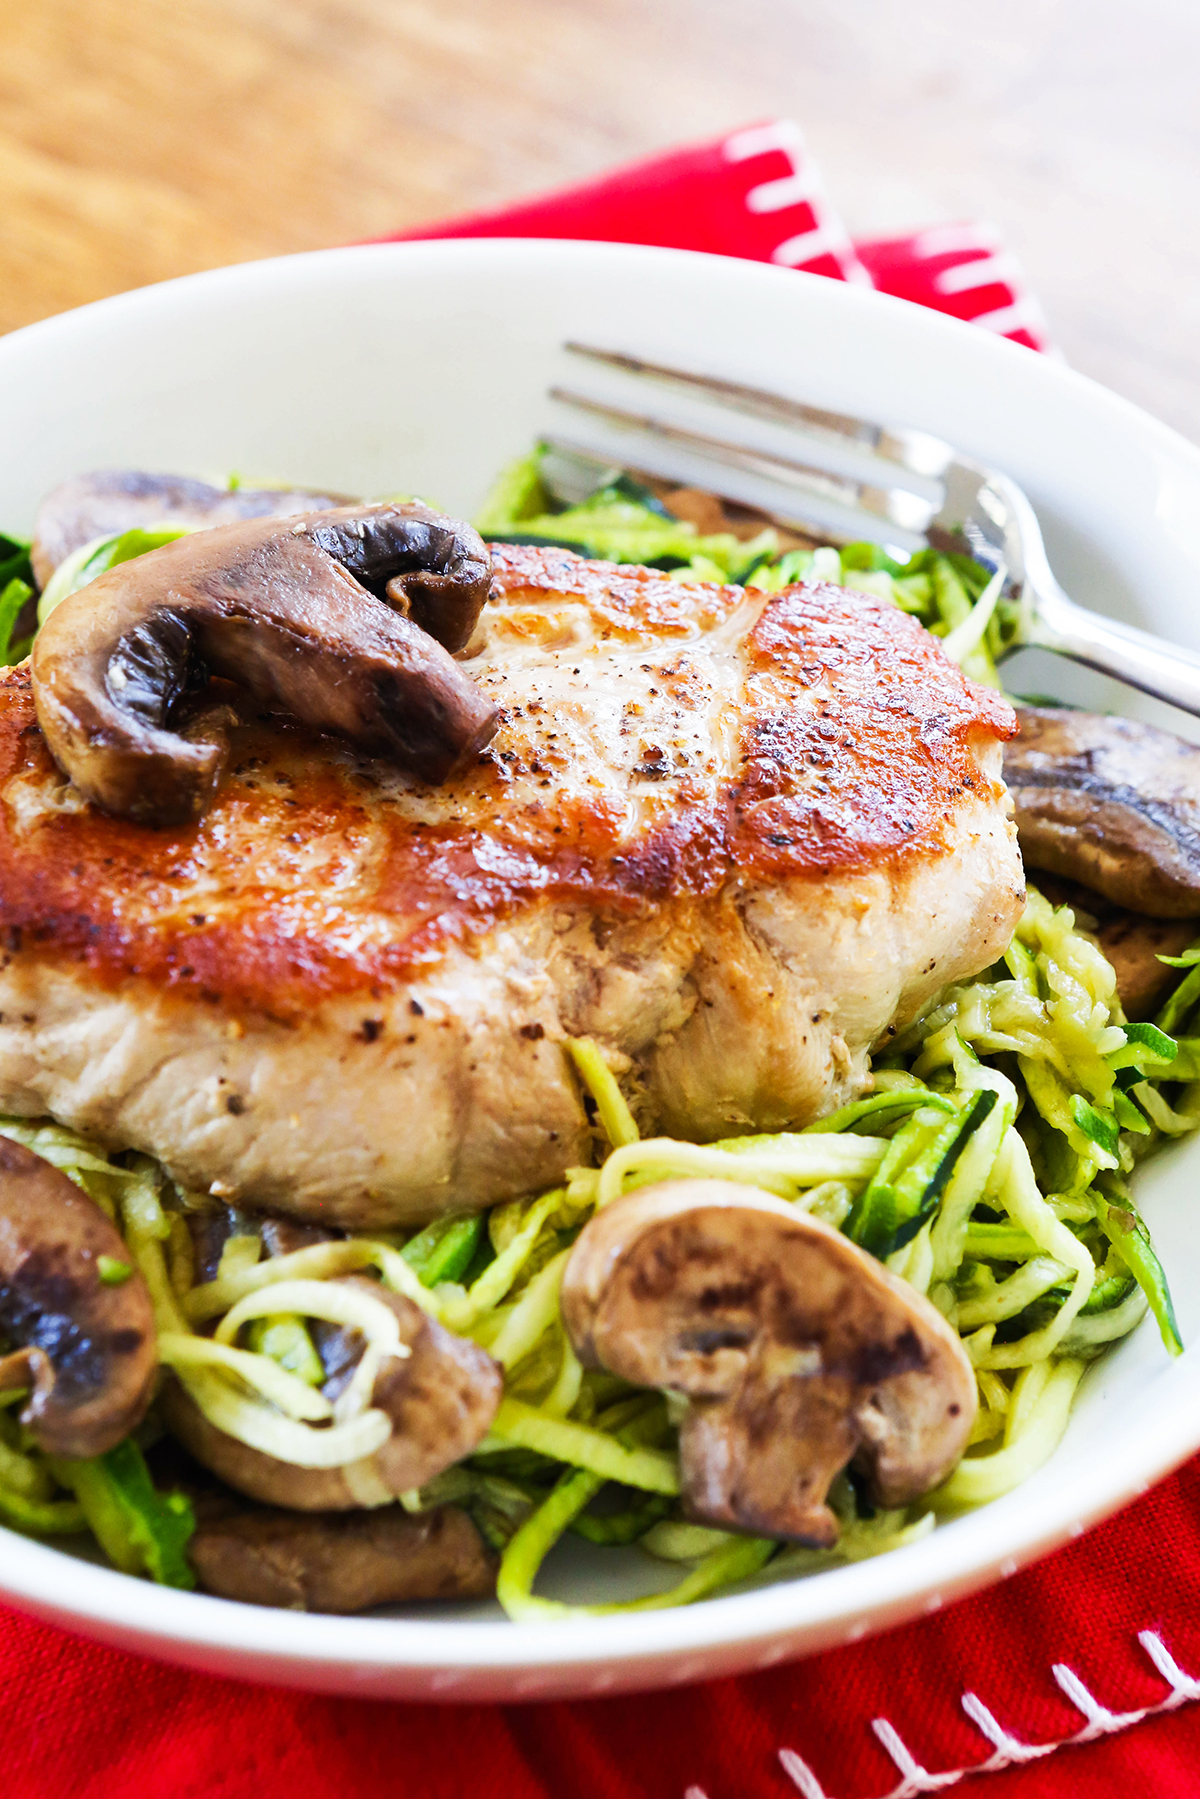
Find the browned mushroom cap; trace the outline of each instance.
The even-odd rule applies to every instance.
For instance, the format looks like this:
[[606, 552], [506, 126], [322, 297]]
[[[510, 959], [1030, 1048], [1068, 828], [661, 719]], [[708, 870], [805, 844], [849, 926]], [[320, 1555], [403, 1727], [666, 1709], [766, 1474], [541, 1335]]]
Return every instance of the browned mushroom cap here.
[[1200, 916], [1200, 748], [1138, 721], [1065, 709], [1021, 707], [1019, 737], [1005, 748], [1004, 777], [1013, 795], [1021, 851], [1027, 866], [1072, 878], [1132, 911], [1165, 918]]
[[[410, 1356], [386, 1360], [375, 1382], [371, 1403], [391, 1416], [393, 1433], [374, 1456], [344, 1468], [304, 1469], [248, 1447], [210, 1424], [179, 1384], [168, 1380], [161, 1396], [167, 1426], [194, 1458], [238, 1491], [261, 1502], [301, 1511], [335, 1511], [386, 1504], [398, 1494], [419, 1488], [470, 1453], [488, 1432], [502, 1396], [502, 1372], [481, 1347], [444, 1329], [404, 1296], [389, 1292], [375, 1282], [348, 1277], [394, 1311]], [[332, 1397], [343, 1388], [357, 1360], [357, 1353], [349, 1358], [336, 1351], [336, 1372], [324, 1390]]]
[[383, 1604], [489, 1596], [494, 1593], [497, 1563], [467, 1513], [456, 1507], [444, 1506], [413, 1517], [396, 1506], [378, 1512], [302, 1516], [278, 1510], [260, 1510], [200, 1525], [189, 1547], [190, 1559], [203, 1589], [218, 1596], [258, 1604], [345, 1615]]
[[[342, 736], [369, 754], [389, 758], [427, 782], [440, 782], [490, 741], [501, 716], [434, 637], [354, 578], [342, 556], [380, 591], [405, 582], [424, 618], [445, 606], [448, 636], [462, 630], [468, 591], [477, 616], [488, 588], [486, 551], [442, 569], [443, 535], [475, 536], [419, 506], [390, 504], [280, 520], [254, 520], [188, 536], [109, 571], [58, 605], [34, 642], [32, 680], [38, 719], [56, 761], [88, 798], [105, 810], [147, 824], [176, 825], [199, 817], [222, 770], [226, 748], [220, 733], [190, 738], [178, 731], [182, 703], [216, 673], [317, 729]], [[433, 593], [417, 583], [421, 559], [429, 556], [443, 585]]]
[[902, 1506], [935, 1486], [954, 1467], [966, 1446], [976, 1407], [974, 1374], [957, 1335], [922, 1296], [833, 1229], [769, 1195], [741, 1193], [726, 1183], [689, 1179], [640, 1189], [598, 1213], [585, 1227], [568, 1262], [562, 1289], [563, 1318], [581, 1360], [641, 1385], [676, 1390], [690, 1399], [679, 1434], [684, 1508], [692, 1519], [828, 1548], [836, 1541], [839, 1524], [824, 1501], [831, 1481], [853, 1458], [880, 1504]]
[[468, 645], [491, 586], [491, 559], [485, 543], [472, 526], [437, 513], [414, 501], [402, 507], [405, 522], [402, 534], [397, 532], [391, 518], [397, 508], [350, 508], [312, 523], [311, 539], [371, 592], [384, 598], [453, 654]]
[[130, 1255], [111, 1221], [66, 1175], [17, 1142], [0, 1136], [0, 1331], [15, 1349], [0, 1362], [0, 1387], [31, 1386], [32, 1396], [21, 1418], [45, 1453], [71, 1458], [94, 1457], [115, 1446], [139, 1423], [151, 1399], [157, 1362], [154, 1320], [148, 1291], [141, 1274], [134, 1269], [115, 1286], [102, 1282], [100, 1257], [130, 1269]]
[[56, 568], [70, 553], [95, 539], [138, 528], [166, 525], [205, 528], [250, 518], [279, 517], [352, 505], [352, 496], [299, 489], [221, 489], [191, 478], [126, 470], [104, 470], [78, 475], [52, 490], [41, 503], [36, 516], [31, 556], [35, 578], [43, 589]]

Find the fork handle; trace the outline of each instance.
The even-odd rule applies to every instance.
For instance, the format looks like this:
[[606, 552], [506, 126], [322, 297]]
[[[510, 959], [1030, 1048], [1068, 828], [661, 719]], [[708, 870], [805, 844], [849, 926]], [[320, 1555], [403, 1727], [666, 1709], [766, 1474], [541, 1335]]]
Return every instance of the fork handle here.
[[1032, 613], [1020, 642], [1045, 648], [1200, 717], [1200, 656], [1137, 628], [1090, 611], [1074, 603], [1055, 585], [1051, 588], [1042, 587], [1035, 593]]

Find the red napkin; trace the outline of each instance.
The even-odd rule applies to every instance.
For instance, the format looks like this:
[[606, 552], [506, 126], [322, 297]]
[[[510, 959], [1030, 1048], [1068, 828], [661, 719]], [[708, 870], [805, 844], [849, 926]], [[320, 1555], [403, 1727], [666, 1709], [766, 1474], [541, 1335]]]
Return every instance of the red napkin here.
[[996, 230], [981, 222], [941, 225], [899, 238], [853, 242], [826, 197], [821, 176], [794, 121], [776, 120], [750, 126], [719, 140], [675, 151], [616, 171], [597, 180], [503, 209], [394, 234], [381, 241], [490, 236], [584, 239], [699, 250], [767, 262], [868, 286], [974, 323], [1042, 351], [1049, 347], [1044, 318], [1015, 259], [1003, 250]]
[[[986, 1772], [993, 1799], [1105, 1799], [1137, 1788], [1174, 1799], [1200, 1799], [1200, 1492], [1200, 1457], [1126, 1511], [1043, 1563], [974, 1598], [893, 1632], [760, 1675], [646, 1696], [569, 1704], [445, 1708], [337, 1699], [248, 1686], [156, 1665], [0, 1611], [0, 1677], [4, 1698], [4, 1799], [360, 1799], [708, 1799], [911, 1799]], [[1017, 269], [985, 226], [943, 225], [897, 240], [852, 244], [829, 207], [796, 127], [775, 121], [657, 159], [556, 196], [405, 236], [530, 235], [653, 243], [733, 254], [869, 284], [1044, 349], [1045, 328]]]
[[1112, 1799], [1136, 1790], [1172, 1799], [1200, 1797], [1200, 1623], [1195, 1600], [1200, 1564], [1200, 1464], [1200, 1457], [1121, 1514], [1043, 1563], [931, 1618], [770, 1673], [628, 1698], [538, 1705], [445, 1707], [330, 1698], [255, 1687], [148, 1663], [0, 1611], [0, 1680], [4, 1696], [4, 1799], [798, 1799], [904, 1799], [954, 1784], [967, 1772], [990, 1773], [980, 1799]]

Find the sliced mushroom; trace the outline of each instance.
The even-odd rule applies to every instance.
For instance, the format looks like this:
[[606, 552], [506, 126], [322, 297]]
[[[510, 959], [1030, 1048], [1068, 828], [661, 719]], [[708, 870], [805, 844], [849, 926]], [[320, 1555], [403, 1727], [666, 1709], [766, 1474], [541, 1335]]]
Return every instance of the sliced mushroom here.
[[261, 1234], [268, 1257], [278, 1257], [320, 1244], [342, 1239], [345, 1233], [271, 1214], [265, 1214], [260, 1217]]
[[[436, 1475], [472, 1452], [488, 1431], [502, 1395], [502, 1372], [481, 1347], [444, 1329], [409, 1300], [359, 1276], [348, 1281], [391, 1307], [411, 1355], [386, 1361], [374, 1385], [372, 1403], [392, 1419], [392, 1434], [374, 1456], [344, 1468], [304, 1469], [244, 1445], [209, 1423], [180, 1384], [168, 1380], [162, 1394], [163, 1415], [168, 1427], [194, 1458], [239, 1492], [264, 1503], [301, 1511], [337, 1511], [389, 1504], [398, 1494], [422, 1487]], [[340, 1392], [358, 1358], [340, 1357], [325, 1390], [333, 1398]]]
[[580, 1359], [643, 1386], [674, 1390], [689, 1399], [679, 1435], [685, 1512], [696, 1521], [829, 1547], [838, 1539], [838, 1520], [824, 1501], [832, 1478], [852, 1460], [862, 1469], [873, 1497], [886, 1507], [906, 1504], [938, 1484], [962, 1456], [976, 1411], [975, 1377], [958, 1337], [926, 1299], [838, 1232], [780, 1200], [713, 1181], [685, 1180], [643, 1188], [602, 1210], [585, 1226], [568, 1263], [562, 1287], [563, 1317]]
[[192, 1245], [192, 1273], [197, 1284], [206, 1283], [216, 1279], [223, 1251], [231, 1236], [236, 1234], [234, 1214], [230, 1208], [223, 1206], [209, 1210], [185, 1213], [185, 1221]]
[[224, 1205], [215, 1205], [210, 1209], [189, 1212], [185, 1216], [192, 1247], [194, 1279], [197, 1284], [216, 1280], [224, 1247], [231, 1237], [244, 1234], [260, 1234], [267, 1257], [276, 1257], [324, 1242], [332, 1241], [343, 1234], [270, 1214], [245, 1214]]
[[221, 489], [191, 478], [126, 470], [103, 470], [76, 476], [53, 489], [42, 501], [35, 520], [31, 559], [38, 586], [44, 588], [58, 565], [75, 550], [96, 539], [136, 528], [173, 525], [202, 529], [249, 518], [280, 517], [352, 505], [352, 497], [302, 489]]
[[382, 1512], [303, 1515], [276, 1510], [247, 1512], [199, 1526], [188, 1550], [202, 1589], [217, 1596], [258, 1604], [327, 1613], [352, 1614], [382, 1604], [489, 1596], [494, 1593], [497, 1563], [467, 1513], [456, 1507], [444, 1506], [413, 1516], [396, 1506]]
[[[150, 825], [179, 825], [199, 817], [220, 775], [227, 750], [219, 724], [192, 734], [180, 729], [185, 702], [217, 674], [320, 731], [333, 733], [436, 784], [467, 763], [493, 736], [501, 715], [454, 661], [435, 633], [456, 642], [485, 602], [489, 580], [487, 551], [473, 532], [414, 504], [388, 504], [230, 525], [188, 536], [109, 571], [59, 604], [34, 642], [32, 680], [39, 723], [60, 769], [101, 809]], [[401, 589], [422, 625], [403, 615], [396, 599]]]
[[1005, 748], [1004, 777], [1014, 797], [1020, 846], [1027, 866], [1071, 878], [1131, 911], [1162, 918], [1200, 917], [1200, 747], [1132, 719], [1054, 708], [1020, 707], [1020, 736]]
[[[490, 589], [491, 561], [485, 543], [469, 524], [454, 520], [412, 501], [402, 507], [350, 508], [312, 522], [311, 540], [369, 591], [384, 599], [453, 654], [467, 647]], [[403, 532], [397, 532], [393, 514], [403, 512]]]
[[1200, 936], [1200, 928], [1194, 920], [1152, 918], [1119, 907], [1097, 892], [1061, 877], [1039, 874], [1036, 884], [1053, 905], [1071, 905], [1078, 925], [1090, 933], [1113, 968], [1121, 1006], [1130, 1021], [1152, 1018], [1179, 977], [1178, 971], [1162, 963], [1160, 956], [1177, 956]]
[[[22, 1418], [45, 1453], [70, 1458], [93, 1457], [113, 1448], [141, 1421], [152, 1395], [157, 1363], [155, 1323], [147, 1286], [114, 1226], [94, 1202], [63, 1173], [24, 1146], [0, 1136], [0, 1331], [15, 1349], [0, 1361], [0, 1389], [33, 1388]], [[118, 1277], [116, 1285], [101, 1279], [101, 1258], [108, 1258], [108, 1272]]]

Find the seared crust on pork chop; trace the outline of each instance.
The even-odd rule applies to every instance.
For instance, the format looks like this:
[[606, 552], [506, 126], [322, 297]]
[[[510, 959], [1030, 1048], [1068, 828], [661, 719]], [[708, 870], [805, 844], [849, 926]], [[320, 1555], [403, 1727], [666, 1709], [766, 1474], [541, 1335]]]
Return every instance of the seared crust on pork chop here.
[[494, 593], [462, 662], [506, 718], [477, 767], [436, 789], [276, 719], [249, 719], [236, 730], [228, 777], [199, 825], [162, 833], [94, 812], [56, 771], [37, 727], [24, 668], [0, 681], [0, 1108], [52, 1116], [110, 1144], [153, 1152], [184, 1185], [328, 1223], [384, 1227], [487, 1204], [550, 1184], [589, 1152], [589, 1123], [561, 1040], [591, 1034], [631, 1076], [644, 1126], [698, 1138], [802, 1124], [863, 1089], [869, 1045], [917, 1012], [941, 986], [985, 967], [1005, 946], [1022, 908], [1023, 879], [1000, 768], [1001, 745], [1017, 727], [1004, 699], [967, 681], [914, 620], [874, 598], [819, 583], [774, 593], [689, 583], [535, 547], [496, 547]]

